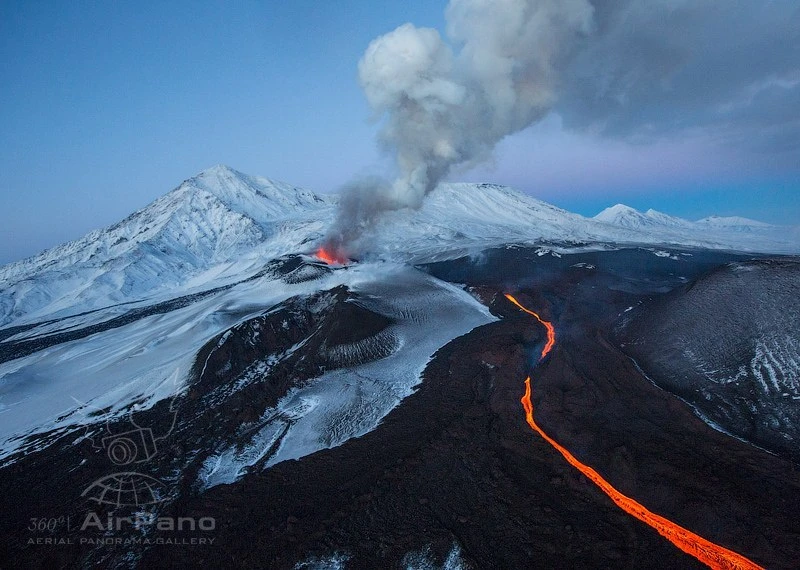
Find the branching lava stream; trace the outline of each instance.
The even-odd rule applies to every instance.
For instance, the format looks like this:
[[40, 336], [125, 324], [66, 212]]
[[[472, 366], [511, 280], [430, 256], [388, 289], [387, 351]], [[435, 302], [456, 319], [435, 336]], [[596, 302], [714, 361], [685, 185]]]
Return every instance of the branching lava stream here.
[[[533, 415], [533, 406], [531, 398], [531, 377], [525, 379], [525, 392], [521, 399], [528, 425], [563, 456], [567, 462], [578, 470], [604, 492], [621, 509], [650, 526], [681, 550], [714, 569], [757, 569], [762, 568], [741, 555], [711, 542], [667, 519], [650, 511], [635, 500], [619, 492], [595, 470], [581, 462], [545, 432], [536, 422]], [[553, 325], [522, 305], [511, 294], [505, 294], [506, 298], [524, 312], [536, 318], [547, 329], [547, 340], [540, 357], [540, 361], [550, 352], [555, 343], [555, 331]]]

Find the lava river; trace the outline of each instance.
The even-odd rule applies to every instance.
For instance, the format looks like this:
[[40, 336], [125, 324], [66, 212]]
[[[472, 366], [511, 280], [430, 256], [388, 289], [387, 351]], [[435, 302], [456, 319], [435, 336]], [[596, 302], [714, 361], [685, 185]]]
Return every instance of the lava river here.
[[[563, 456], [567, 462], [579, 471], [610, 497], [619, 508], [650, 526], [681, 550], [714, 569], [755, 569], [762, 568], [745, 557], [709, 541], [671, 521], [652, 512], [635, 500], [619, 492], [594, 469], [579, 461], [572, 453], [549, 436], [536, 422], [533, 415], [533, 406], [531, 398], [531, 376], [525, 379], [525, 392], [521, 399], [528, 425]], [[547, 330], [547, 340], [539, 358], [540, 362], [551, 350], [555, 343], [555, 331], [552, 323], [544, 320], [536, 313], [523, 306], [511, 294], [505, 294], [506, 298], [524, 312], [536, 318]]]

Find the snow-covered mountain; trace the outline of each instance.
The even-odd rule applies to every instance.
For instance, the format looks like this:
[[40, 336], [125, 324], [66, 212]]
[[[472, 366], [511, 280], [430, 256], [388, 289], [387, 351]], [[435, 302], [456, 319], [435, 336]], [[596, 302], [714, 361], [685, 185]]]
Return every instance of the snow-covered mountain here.
[[[22, 325], [117, 305], [167, 299], [241, 281], [259, 272], [267, 261], [284, 254], [311, 251], [335, 216], [337, 196], [321, 195], [269, 179], [249, 176], [224, 166], [213, 167], [189, 179], [162, 197], [118, 223], [32, 257], [0, 268], [0, 326]], [[428, 197], [419, 211], [403, 210], [388, 213], [372, 234], [365, 237], [363, 248], [370, 257], [409, 262], [452, 258], [504, 243], [560, 243], [566, 246], [608, 244], [678, 245], [747, 251], [800, 252], [800, 235], [788, 233], [782, 228], [738, 218], [709, 218], [694, 223], [651, 210], [643, 213], [619, 204], [590, 219], [571, 213], [509, 188], [492, 184], [442, 184]]]
[[650, 209], [644, 213], [638, 211], [628, 206], [621, 204], [607, 208], [595, 216], [593, 219], [606, 223], [617, 226], [634, 229], [665, 227], [689, 227], [691, 222]]
[[749, 231], [775, 228], [775, 226], [747, 218], [735, 216], [730, 217], [710, 216], [697, 221], [696, 224], [710, 228], [715, 228], [732, 229], [738, 231]]
[[734, 229], [738, 231], [775, 230], [777, 226], [747, 218], [734, 216], [730, 217], [711, 216], [693, 222], [650, 209], [643, 213], [631, 207], [622, 204], [618, 204], [604, 210], [595, 216], [593, 219], [606, 223], [623, 227], [634, 228], [674, 227], [700, 229]]
[[777, 253], [794, 253], [800, 250], [798, 228], [773, 225], [742, 217], [725, 217], [713, 216], [704, 218], [694, 222], [650, 209], [643, 213], [623, 204], [618, 204], [604, 210], [595, 216], [594, 220], [616, 227], [629, 229], [648, 233], [659, 239], [675, 243], [691, 243], [706, 247]]
[[203, 284], [239, 274], [243, 268], [230, 266], [244, 263], [266, 242], [280, 234], [307, 234], [311, 226], [317, 225], [317, 212], [331, 210], [332, 198], [263, 178], [250, 177], [224, 166], [215, 166], [185, 181], [172, 191], [116, 224], [104, 229], [93, 231], [82, 238], [48, 250], [36, 256], [0, 268], [0, 325], [15, 321], [23, 322], [138, 300], [191, 283], [192, 278], [213, 267], [215, 275], [200, 280]]

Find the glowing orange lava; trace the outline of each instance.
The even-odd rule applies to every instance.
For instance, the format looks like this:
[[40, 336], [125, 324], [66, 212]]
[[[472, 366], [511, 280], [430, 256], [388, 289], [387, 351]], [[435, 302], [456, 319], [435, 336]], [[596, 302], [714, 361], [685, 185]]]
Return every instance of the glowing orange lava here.
[[[535, 422], [531, 397], [531, 380], [529, 376], [525, 381], [525, 392], [521, 399], [528, 425], [563, 456], [567, 462], [578, 470], [606, 494], [621, 509], [650, 526], [681, 550], [714, 569], [757, 569], [762, 568], [743, 556], [711, 542], [665, 518], [652, 512], [633, 499], [619, 492], [595, 470], [579, 461], [565, 448], [553, 439]], [[507, 294], [506, 298], [522, 310], [533, 316], [547, 329], [548, 340], [542, 352], [540, 360], [551, 350], [555, 342], [554, 328], [550, 322], [545, 321], [536, 313], [524, 307], [512, 296]]]
[[547, 341], [541, 353], [540, 360], [544, 358], [551, 350], [555, 343], [555, 331], [553, 326], [551, 323], [540, 318], [538, 314], [526, 308], [522, 305], [510, 294], [505, 294], [506, 298], [523, 311], [533, 316], [546, 328], [547, 334]]
[[329, 250], [322, 246], [319, 247], [315, 253], [316, 257], [327, 264], [332, 265], [342, 265], [347, 264], [349, 260], [344, 256], [338, 252]]

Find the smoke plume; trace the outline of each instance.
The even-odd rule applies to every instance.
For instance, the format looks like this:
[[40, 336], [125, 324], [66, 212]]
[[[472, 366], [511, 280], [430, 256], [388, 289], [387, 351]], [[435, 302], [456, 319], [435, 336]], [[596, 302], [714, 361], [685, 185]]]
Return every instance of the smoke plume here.
[[526, 127], [546, 114], [554, 101], [558, 69], [577, 39], [590, 31], [593, 9], [587, 0], [452, 0], [446, 9], [447, 33], [455, 50], [433, 29], [406, 24], [372, 41], [359, 63], [359, 79], [368, 101], [376, 114], [386, 118], [380, 133], [380, 143], [395, 154], [399, 173], [393, 181], [371, 179], [355, 182], [344, 189], [338, 218], [327, 238], [328, 247], [345, 255], [352, 252], [363, 232], [370, 229], [383, 211], [404, 208], [419, 208], [424, 197], [446, 176], [453, 166], [485, 160], [500, 139]]
[[345, 187], [338, 217], [326, 239], [326, 248], [344, 257], [359, 250], [359, 242], [387, 210], [421, 207], [423, 198], [457, 165], [470, 166], [489, 157], [496, 143], [509, 134], [522, 130], [554, 109], [570, 128], [638, 142], [699, 131], [726, 143], [788, 152], [794, 161], [800, 152], [800, 124], [796, 112], [800, 97], [800, 8], [795, 2], [684, 0], [451, 0], [446, 9], [446, 42], [436, 30], [405, 24], [371, 42], [358, 65], [359, 79], [370, 106], [382, 121], [379, 143], [396, 157], [397, 175], [393, 180], [367, 179]]

